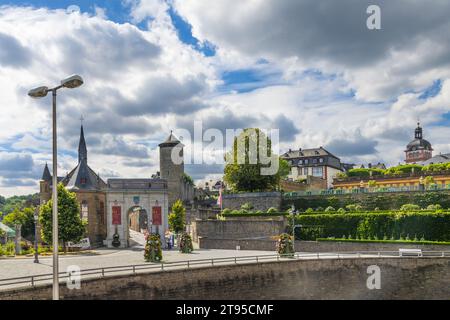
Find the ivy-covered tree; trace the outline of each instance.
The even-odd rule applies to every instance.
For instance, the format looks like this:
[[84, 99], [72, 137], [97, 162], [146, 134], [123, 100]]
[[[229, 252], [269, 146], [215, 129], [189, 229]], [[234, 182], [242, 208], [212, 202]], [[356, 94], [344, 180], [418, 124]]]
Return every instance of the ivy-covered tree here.
[[176, 233], [179, 233], [184, 231], [185, 230], [186, 220], [186, 211], [181, 200], [178, 200], [173, 204], [171, 212], [168, 219], [169, 221], [169, 225], [170, 229]]
[[[64, 251], [66, 251], [66, 243], [70, 241], [73, 242], [79, 242], [85, 233], [85, 226], [80, 216], [80, 207], [76, 197], [75, 193], [68, 191], [62, 184], [58, 184], [58, 238], [62, 243]], [[45, 205], [41, 206], [40, 213], [40, 221], [42, 236], [43, 240], [47, 243], [52, 243], [52, 200], [49, 200]]]
[[284, 160], [273, 154], [271, 141], [259, 128], [246, 128], [239, 136], [235, 137], [232, 149], [226, 156], [226, 164], [224, 172], [224, 179], [233, 191], [240, 191], [249, 192], [275, 190], [279, 185], [280, 179], [289, 174], [289, 164]]

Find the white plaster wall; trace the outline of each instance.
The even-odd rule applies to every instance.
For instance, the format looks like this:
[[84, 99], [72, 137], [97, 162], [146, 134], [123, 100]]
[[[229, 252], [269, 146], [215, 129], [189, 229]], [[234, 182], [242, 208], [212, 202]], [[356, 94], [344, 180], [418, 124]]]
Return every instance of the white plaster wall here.
[[149, 228], [151, 227], [153, 232], [156, 232], [157, 227], [152, 225], [152, 208], [156, 205], [156, 201], [158, 201], [158, 206], [160, 206], [162, 211], [162, 225], [158, 227], [163, 246], [166, 245], [164, 238], [165, 233], [168, 229], [168, 197], [166, 192], [155, 191], [141, 192], [135, 192], [130, 191], [122, 192], [108, 192], [106, 197], [107, 207], [107, 238], [104, 244], [111, 248], [112, 246], [113, 235], [115, 234], [116, 225], [112, 225], [112, 207], [117, 205], [121, 207], [121, 225], [117, 225], [117, 230], [120, 237], [121, 248], [125, 248], [129, 246], [127, 235], [128, 237], [129, 222], [128, 213], [130, 209], [136, 206], [133, 200], [134, 197], [139, 197], [140, 201], [137, 205], [146, 210], [148, 217], [148, 222]]

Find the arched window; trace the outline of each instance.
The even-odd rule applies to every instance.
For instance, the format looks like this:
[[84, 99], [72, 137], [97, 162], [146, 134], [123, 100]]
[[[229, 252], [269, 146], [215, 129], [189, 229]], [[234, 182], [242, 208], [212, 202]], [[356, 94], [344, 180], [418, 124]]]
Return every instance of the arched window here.
[[88, 219], [89, 211], [88, 206], [88, 202], [85, 200], [83, 200], [81, 204], [81, 217], [82, 219], [87, 221]]

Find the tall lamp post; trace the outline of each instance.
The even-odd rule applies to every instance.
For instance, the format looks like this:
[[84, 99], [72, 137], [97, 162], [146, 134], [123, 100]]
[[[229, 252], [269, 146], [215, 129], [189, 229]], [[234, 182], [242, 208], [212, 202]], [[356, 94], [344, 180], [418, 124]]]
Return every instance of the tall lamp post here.
[[35, 241], [34, 246], [35, 256], [34, 263], [39, 263], [38, 254], [38, 223], [39, 213], [39, 209], [38, 206], [35, 210], [34, 214], [35, 232]]
[[53, 220], [52, 229], [53, 251], [53, 300], [59, 300], [59, 284], [58, 251], [58, 220], [57, 185], [57, 139], [56, 116], [56, 104], [57, 90], [64, 88], [74, 89], [80, 86], [84, 83], [82, 78], [78, 75], [74, 75], [66, 79], [62, 80], [60, 85], [53, 88], [49, 88], [44, 86], [33, 89], [28, 92], [28, 95], [33, 98], [43, 98], [50, 92], [52, 93], [53, 101], [52, 115], [53, 131], [53, 160], [52, 198], [53, 202], [52, 215]]

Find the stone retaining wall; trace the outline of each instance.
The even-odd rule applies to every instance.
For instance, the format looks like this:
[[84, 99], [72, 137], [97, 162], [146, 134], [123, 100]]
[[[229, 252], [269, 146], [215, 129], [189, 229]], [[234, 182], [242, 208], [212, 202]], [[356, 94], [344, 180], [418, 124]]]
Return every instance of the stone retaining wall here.
[[223, 208], [235, 209], [240, 210], [241, 206], [247, 203], [251, 204], [256, 212], [258, 210], [266, 211], [270, 208], [273, 207], [277, 209], [281, 209], [282, 197], [281, 193], [277, 192], [263, 192], [259, 193], [253, 193], [231, 194], [223, 194]]

